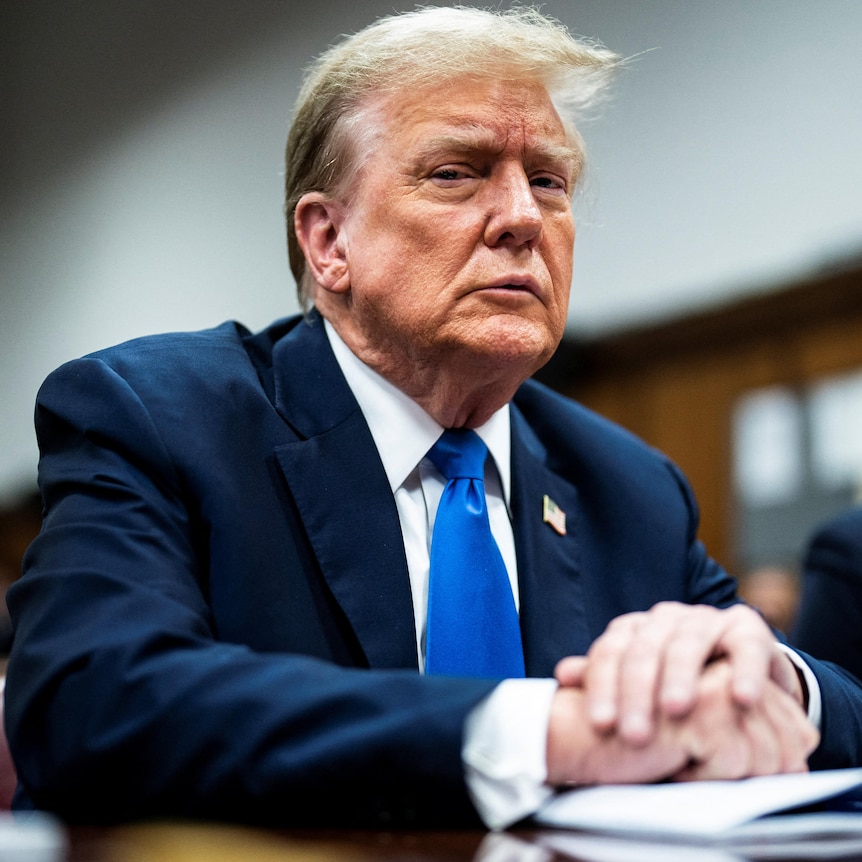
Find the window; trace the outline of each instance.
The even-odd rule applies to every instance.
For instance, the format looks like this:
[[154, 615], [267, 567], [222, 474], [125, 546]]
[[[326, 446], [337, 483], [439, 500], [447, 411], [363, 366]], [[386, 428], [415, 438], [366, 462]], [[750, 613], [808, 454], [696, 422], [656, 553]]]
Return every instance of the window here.
[[744, 569], [773, 564], [796, 568], [814, 527], [827, 518], [858, 500], [862, 489], [862, 371], [823, 379], [804, 389], [775, 386], [752, 391], [740, 399], [732, 417], [735, 557]]

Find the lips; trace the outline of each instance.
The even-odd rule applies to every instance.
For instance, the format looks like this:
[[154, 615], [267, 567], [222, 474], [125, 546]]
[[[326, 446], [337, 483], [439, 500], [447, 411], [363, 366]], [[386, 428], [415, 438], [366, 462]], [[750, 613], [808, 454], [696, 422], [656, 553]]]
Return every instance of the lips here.
[[509, 275], [500, 278], [489, 284], [485, 285], [485, 289], [499, 289], [510, 290], [516, 292], [527, 292], [538, 296], [540, 293], [540, 288], [534, 277], [527, 275]]

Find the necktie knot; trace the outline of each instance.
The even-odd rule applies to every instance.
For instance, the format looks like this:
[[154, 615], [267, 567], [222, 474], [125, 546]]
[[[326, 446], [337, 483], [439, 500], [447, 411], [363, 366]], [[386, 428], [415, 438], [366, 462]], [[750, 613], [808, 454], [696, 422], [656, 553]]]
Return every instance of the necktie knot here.
[[474, 431], [466, 429], [447, 429], [441, 436], [429, 452], [428, 456], [443, 476], [448, 480], [460, 478], [484, 479], [484, 465], [488, 450], [484, 443]]

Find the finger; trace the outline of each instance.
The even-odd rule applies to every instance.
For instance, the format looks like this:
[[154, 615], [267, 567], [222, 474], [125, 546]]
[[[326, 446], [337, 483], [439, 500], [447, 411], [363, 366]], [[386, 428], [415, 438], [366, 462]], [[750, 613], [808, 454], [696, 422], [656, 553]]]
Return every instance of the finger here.
[[770, 699], [767, 695], [763, 703], [754, 708], [736, 707], [739, 711], [740, 719], [740, 731], [747, 739], [751, 755], [746, 777], [761, 775], [773, 775], [783, 771], [784, 756], [782, 740], [782, 729], [775, 724], [775, 710], [768, 708]]
[[708, 755], [697, 761], [690, 761], [688, 765], [674, 775], [672, 781], [700, 781], [733, 780], [748, 776], [752, 754], [751, 748], [745, 735], [738, 732], [730, 735], [723, 735]]
[[768, 722], [779, 752], [780, 762], [776, 771], [783, 772], [803, 772], [808, 770], [807, 759], [819, 743], [819, 733], [811, 723], [798, 703], [789, 695], [775, 684], [769, 682], [763, 699], [762, 710]]
[[674, 720], [688, 755], [688, 765], [673, 776], [677, 781], [733, 779], [746, 775], [752, 762], [751, 739], [742, 730], [742, 709], [733, 702], [731, 691], [731, 668], [725, 661], [711, 664], [702, 677], [696, 707], [684, 717]]
[[664, 691], [661, 702], [662, 708], [666, 697], [668, 714], [680, 715], [692, 708], [696, 699], [700, 676], [723, 630], [721, 612], [711, 607], [686, 605], [675, 602], [661, 602], [645, 612], [626, 615], [615, 620], [590, 650], [586, 684], [591, 700], [590, 714], [596, 728], [616, 728], [626, 742], [633, 745], [643, 745], [650, 739], [655, 727], [655, 715], [660, 704], [659, 687]]
[[733, 780], [749, 776], [753, 754], [748, 736], [742, 732], [738, 726], [724, 725], [710, 736], [710, 746], [702, 751], [698, 758], [689, 760], [687, 765], [673, 776], [674, 781]]
[[717, 649], [729, 658], [733, 673], [732, 690], [735, 701], [740, 705], [747, 706], [757, 702], [762, 695], [764, 687], [772, 672], [776, 656], [775, 637], [760, 615], [745, 605], [736, 605], [722, 612], [726, 626], [724, 632], [717, 644]]
[[592, 645], [587, 655], [587, 663], [585, 671], [585, 687], [587, 694], [587, 713], [592, 726], [599, 731], [609, 731], [616, 726], [619, 713], [619, 702], [620, 670], [623, 659], [633, 640], [638, 626], [645, 614], [637, 612], [623, 615], [612, 620], [604, 632]]
[[586, 656], [570, 656], [560, 660], [555, 667], [554, 676], [557, 681], [561, 686], [572, 687], [583, 687], [586, 678], [587, 662]]
[[733, 701], [731, 669], [724, 662], [711, 666], [696, 710], [691, 717], [682, 720], [680, 733], [689, 756], [688, 765], [674, 776], [674, 780], [703, 780], [728, 779], [791, 772], [807, 772], [807, 758], [819, 742], [819, 735], [796, 702], [773, 682], [767, 683], [762, 699], [752, 707], [741, 707]]
[[817, 743], [819, 735], [795, 701], [771, 681], [765, 689], [762, 699], [752, 708], [737, 707], [741, 718], [740, 727], [748, 740], [752, 755], [747, 775], [752, 776], [807, 771], [807, 758]]
[[788, 656], [776, 641], [774, 648], [773, 658], [770, 668], [770, 679], [805, 709], [807, 703], [806, 692], [800, 678], [801, 674]]
[[649, 746], [638, 749], [626, 745], [616, 733], [597, 733], [586, 719], [586, 697], [583, 689], [560, 687], [555, 694], [549, 720], [546, 753], [548, 783], [557, 786], [571, 784], [646, 783], [660, 780], [680, 770], [685, 763], [687, 755], [680, 741], [671, 733], [664, 733]]
[[657, 691], [661, 680], [669, 643], [674, 633], [674, 626], [659, 622], [657, 615], [645, 619], [644, 623], [634, 636], [631, 646], [621, 658], [619, 672], [619, 688], [618, 699], [619, 705], [618, 732], [626, 743], [636, 746], [645, 745], [651, 738], [654, 730], [657, 705]]
[[678, 613], [673, 636], [666, 647], [659, 700], [660, 709], [669, 716], [680, 717], [688, 713], [693, 707], [697, 698], [701, 678], [708, 663], [722, 654], [719, 645], [727, 624], [722, 611], [708, 606], [683, 606], [685, 610]]
[[775, 661], [775, 638], [760, 616], [746, 605], [737, 605], [726, 609], [718, 609], [706, 606], [693, 606], [690, 615], [680, 621], [678, 634], [669, 648], [661, 696], [662, 709], [670, 715], [681, 716], [692, 708], [700, 673], [709, 661], [718, 658], [728, 658], [732, 671], [732, 692], [735, 702], [743, 706], [750, 706], [760, 698]]
[[[704, 661], [701, 655], [709, 650], [710, 639], [699, 657], [693, 657], [688, 644], [692, 637], [685, 635], [686, 622], [698, 614], [697, 609], [674, 602], [664, 602], [631, 619], [625, 631], [628, 642], [623, 646], [621, 642], [615, 656], [617, 684], [617, 728], [623, 740], [630, 745], [642, 746], [650, 740], [655, 728], [655, 719], [658, 706], [658, 691], [669, 668], [675, 664], [674, 653], [681, 639], [680, 662], [690, 666], [690, 690], [685, 693], [691, 702], [696, 697], [697, 683]], [[691, 626], [692, 632], [701, 632], [701, 627]]]

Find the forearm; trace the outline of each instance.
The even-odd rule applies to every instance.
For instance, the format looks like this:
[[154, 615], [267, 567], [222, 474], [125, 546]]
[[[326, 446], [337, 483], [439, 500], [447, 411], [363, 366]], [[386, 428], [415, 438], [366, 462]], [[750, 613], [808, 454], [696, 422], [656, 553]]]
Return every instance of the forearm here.
[[464, 823], [474, 816], [463, 783], [460, 760], [463, 721], [468, 711], [488, 690], [489, 684], [422, 678], [416, 672], [348, 670], [306, 657], [258, 654], [236, 645], [199, 643], [165, 632], [161, 638], [139, 638], [126, 649], [67, 649], [68, 660], [49, 660], [47, 650], [60, 650], [74, 639], [22, 639], [9, 666], [7, 714], [10, 741], [23, 783], [37, 805], [73, 821], [120, 820], [152, 816], [228, 818], [277, 824], [372, 825], [403, 823]]

